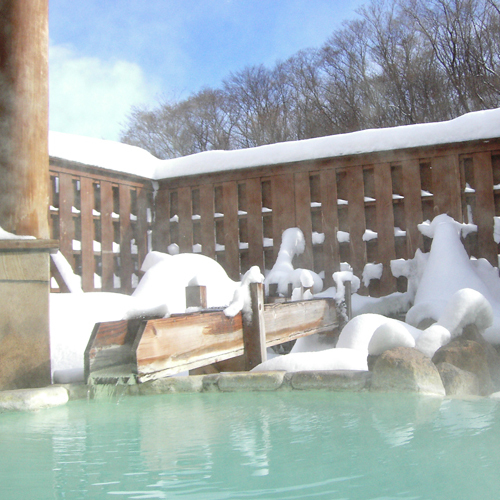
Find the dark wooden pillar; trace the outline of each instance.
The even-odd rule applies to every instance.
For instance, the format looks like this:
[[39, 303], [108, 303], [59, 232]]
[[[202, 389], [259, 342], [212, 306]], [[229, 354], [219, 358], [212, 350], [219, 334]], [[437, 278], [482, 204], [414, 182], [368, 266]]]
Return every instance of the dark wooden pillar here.
[[48, 155], [48, 0], [0, 0], [0, 185], [0, 226], [9, 231], [22, 235], [28, 234], [45, 239], [49, 238], [48, 209], [49, 188]]

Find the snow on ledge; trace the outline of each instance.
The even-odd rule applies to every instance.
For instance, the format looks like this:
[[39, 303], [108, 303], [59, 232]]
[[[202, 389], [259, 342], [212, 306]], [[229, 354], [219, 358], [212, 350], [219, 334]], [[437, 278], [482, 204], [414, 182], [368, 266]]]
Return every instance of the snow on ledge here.
[[298, 141], [286, 142], [246, 149], [226, 151], [209, 151], [170, 160], [159, 160], [141, 148], [116, 142], [55, 132], [49, 133], [49, 153], [51, 157], [63, 159], [153, 179], [169, 178], [301, 161], [410, 148], [477, 140], [486, 140], [500, 137], [500, 108], [488, 110], [469, 113], [449, 121], [368, 130]]

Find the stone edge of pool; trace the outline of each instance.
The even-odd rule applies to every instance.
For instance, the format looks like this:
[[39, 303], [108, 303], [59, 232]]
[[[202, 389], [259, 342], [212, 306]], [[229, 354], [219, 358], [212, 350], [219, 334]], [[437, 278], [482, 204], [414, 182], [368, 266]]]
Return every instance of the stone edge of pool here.
[[[321, 390], [336, 392], [357, 392], [373, 390], [380, 392], [395, 392], [393, 387], [371, 387], [372, 372], [362, 371], [314, 371], [292, 372], [274, 371], [253, 373], [241, 372], [171, 377], [150, 381], [142, 384], [93, 386], [82, 384], [62, 384], [41, 388], [0, 391], [0, 412], [15, 411], [32, 411], [64, 405], [70, 400], [87, 399], [97, 399], [102, 396], [111, 397], [115, 395], [152, 395], [182, 393], [265, 391]], [[444, 397], [444, 395], [420, 390], [407, 391]], [[500, 400], [500, 392], [488, 396]]]

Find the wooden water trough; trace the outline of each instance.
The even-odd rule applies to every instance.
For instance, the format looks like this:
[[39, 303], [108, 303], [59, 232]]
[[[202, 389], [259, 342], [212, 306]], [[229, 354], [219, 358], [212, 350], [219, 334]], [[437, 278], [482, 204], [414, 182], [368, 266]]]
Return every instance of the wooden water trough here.
[[85, 352], [85, 379], [94, 383], [116, 383], [117, 379], [132, 380], [138, 383], [173, 375], [239, 356], [245, 355], [245, 368], [249, 370], [266, 359], [266, 348], [315, 333], [336, 334], [340, 325], [334, 299], [316, 299], [304, 301], [264, 304], [263, 284], [251, 284], [252, 308], [251, 315], [238, 314], [233, 317], [227, 317], [222, 310], [203, 310], [195, 313], [175, 315], [165, 318], [125, 320], [96, 324]]

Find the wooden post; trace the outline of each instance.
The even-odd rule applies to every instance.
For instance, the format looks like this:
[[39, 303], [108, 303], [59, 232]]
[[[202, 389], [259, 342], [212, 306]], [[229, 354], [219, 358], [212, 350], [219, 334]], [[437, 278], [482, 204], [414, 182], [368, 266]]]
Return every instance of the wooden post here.
[[349, 322], [352, 318], [352, 304], [351, 299], [352, 301], [351, 294], [351, 281], [347, 281], [344, 283], [345, 289], [345, 294], [346, 314]]
[[0, 225], [8, 231], [21, 235], [31, 235], [45, 239], [49, 238], [48, 208], [49, 196], [48, 126], [48, 0], [1, 0], [0, 5], [0, 154]]
[[191, 286], [187, 286], [185, 290], [186, 292], [186, 308], [193, 307], [207, 309], [207, 291], [206, 286], [193, 285]]
[[243, 313], [243, 335], [244, 349], [246, 361], [246, 369], [250, 370], [259, 364], [267, 360], [266, 343], [266, 336], [264, 318], [264, 285], [261, 283], [250, 283], [251, 309], [251, 318], [246, 318]]
[[56, 242], [48, 240], [50, 236], [48, 217], [49, 195], [48, 124], [48, 0], [1, 0], [0, 6], [0, 226], [15, 234], [36, 236], [38, 240], [8, 240], [0, 243], [0, 294], [2, 298], [0, 309], [0, 390], [43, 386], [51, 383], [49, 328], [49, 293], [50, 289], [49, 254], [56, 246]]

